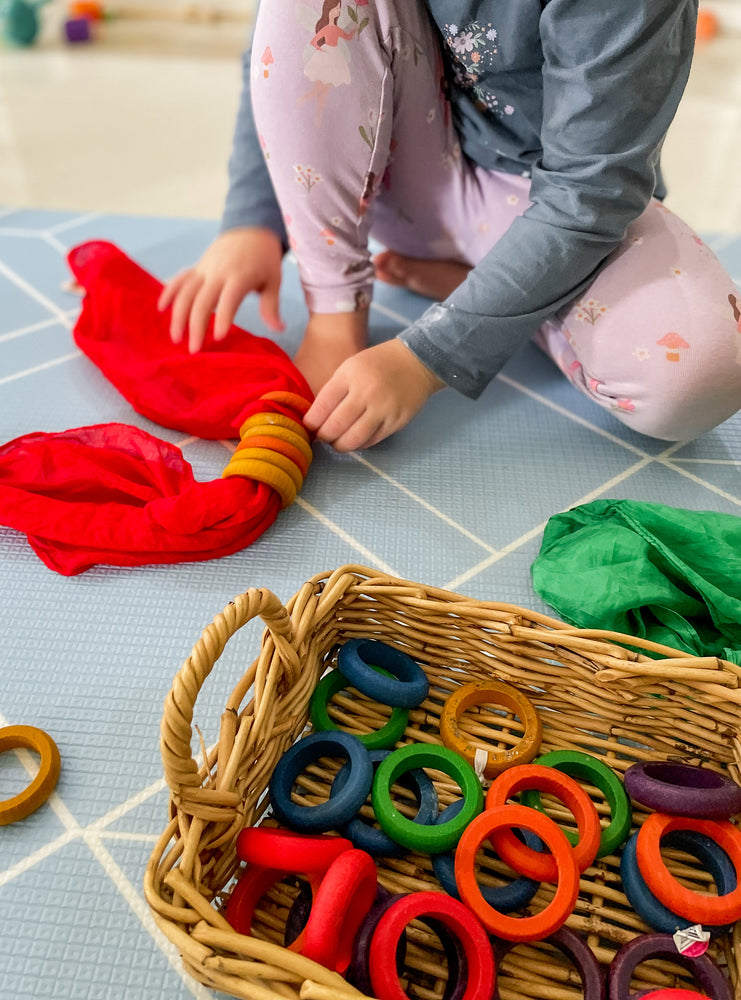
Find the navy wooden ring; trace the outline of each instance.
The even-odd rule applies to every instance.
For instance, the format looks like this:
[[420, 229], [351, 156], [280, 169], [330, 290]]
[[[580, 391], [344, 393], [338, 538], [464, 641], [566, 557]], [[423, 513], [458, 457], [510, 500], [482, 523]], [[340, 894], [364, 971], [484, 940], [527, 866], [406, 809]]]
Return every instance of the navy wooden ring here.
[[692, 957], [678, 951], [672, 936], [667, 934], [651, 934], [639, 936], [621, 948], [614, 957], [608, 972], [607, 985], [608, 1000], [626, 1000], [630, 995], [630, 981], [637, 967], [645, 961], [653, 959], [665, 959], [682, 966], [690, 972], [712, 1000], [733, 1000], [730, 985], [723, 972], [707, 955]]
[[628, 768], [624, 776], [624, 787], [633, 800], [653, 810], [671, 815], [710, 819], [728, 819], [741, 811], [741, 787], [729, 777], [700, 766], [659, 761], [637, 763]]
[[[695, 922], [677, 915], [658, 900], [648, 887], [640, 871], [637, 860], [637, 831], [627, 842], [622, 853], [620, 869], [624, 892], [634, 910], [653, 931], [672, 935], [676, 930], [692, 926]], [[716, 884], [718, 895], [724, 895], [736, 888], [737, 880], [734, 866], [725, 851], [710, 838], [693, 830], [671, 832], [662, 841], [663, 846], [677, 848], [693, 855], [711, 874]], [[713, 938], [731, 931], [733, 925], [728, 924], [721, 926], [704, 925]]]
[[[597, 958], [583, 939], [573, 931], [564, 926], [545, 938], [544, 942], [553, 946], [570, 958], [580, 974], [582, 986], [583, 1000], [605, 1000], [605, 979]], [[497, 970], [506, 956], [515, 946], [517, 942], [495, 939], [494, 946]], [[500, 1000], [498, 985], [492, 1000]]]
[[[480, 886], [483, 898], [492, 907], [502, 913], [508, 913], [527, 905], [537, 893], [540, 883], [536, 880], [521, 876], [507, 885], [499, 887]], [[454, 866], [454, 851], [432, 855], [432, 866], [434, 874], [447, 894], [460, 901], [460, 895], [455, 881]], [[458, 815], [463, 805], [463, 799], [458, 799], [440, 813], [436, 822], [444, 823]], [[529, 830], [524, 830], [523, 835], [526, 844], [534, 850], [542, 849], [543, 845], [539, 838]]]
[[[373, 770], [368, 751], [356, 737], [341, 731], [311, 733], [291, 746], [276, 764], [269, 785], [270, 801], [275, 815], [281, 823], [293, 829], [308, 832], [325, 832], [341, 828], [354, 817], [366, 800], [373, 782]], [[322, 757], [345, 757], [350, 764], [349, 777], [345, 786], [338, 794], [317, 805], [298, 805], [291, 800], [291, 793], [295, 780], [304, 769]]]
[[[405, 849], [395, 842], [381, 829], [373, 827], [357, 815], [341, 828], [340, 832], [353, 843], [354, 847], [365, 851], [373, 856], [398, 856], [405, 853]], [[399, 783], [413, 791], [418, 802], [418, 811], [414, 821], [423, 825], [433, 824], [438, 815], [438, 797], [432, 781], [420, 767], [404, 773], [398, 780]], [[343, 788], [349, 776], [349, 765], [345, 764], [338, 772], [334, 780], [330, 796], [334, 795]], [[374, 776], [379, 764], [390, 754], [390, 750], [370, 750], [369, 755], [373, 768]]]
[[[380, 641], [361, 639], [351, 639], [341, 646], [338, 653], [338, 668], [357, 690], [380, 703], [401, 708], [412, 708], [417, 706], [426, 698], [429, 691], [429, 680], [420, 666], [408, 655]], [[380, 667], [392, 674], [392, 678], [383, 677], [372, 666]]]

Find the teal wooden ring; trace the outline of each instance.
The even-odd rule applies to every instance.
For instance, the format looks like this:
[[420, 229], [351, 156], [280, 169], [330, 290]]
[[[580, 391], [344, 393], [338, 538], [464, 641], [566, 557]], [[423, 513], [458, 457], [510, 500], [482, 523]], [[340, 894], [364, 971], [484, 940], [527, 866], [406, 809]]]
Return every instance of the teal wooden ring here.
[[[632, 810], [630, 800], [618, 775], [597, 757], [580, 751], [559, 750], [543, 754], [532, 763], [552, 767], [569, 776], [592, 784], [604, 794], [611, 811], [611, 822], [602, 832], [596, 858], [613, 854], [625, 843], [630, 833], [632, 821]], [[529, 789], [521, 794], [521, 804], [543, 811], [539, 792], [534, 789]], [[562, 828], [572, 847], [578, 843], [578, 833]]]
[[[483, 809], [483, 791], [475, 771], [461, 756], [446, 748], [435, 744], [411, 744], [392, 751], [377, 769], [371, 792], [371, 801], [376, 818], [384, 832], [397, 843], [409, 849], [431, 854], [437, 854], [451, 849], [457, 844], [464, 829]], [[442, 771], [459, 784], [462, 793], [463, 805], [459, 813], [448, 822], [432, 825], [423, 825], [408, 819], [398, 811], [391, 797], [391, 788], [401, 775], [412, 769], [427, 767]]]
[[[320, 680], [311, 697], [309, 708], [310, 718], [315, 731], [345, 731], [332, 720], [328, 711], [328, 705], [334, 695], [353, 684], [343, 674], [336, 670], [328, 674]], [[369, 750], [391, 749], [404, 734], [408, 721], [409, 709], [394, 707], [387, 723], [379, 729], [366, 734], [352, 733]]]

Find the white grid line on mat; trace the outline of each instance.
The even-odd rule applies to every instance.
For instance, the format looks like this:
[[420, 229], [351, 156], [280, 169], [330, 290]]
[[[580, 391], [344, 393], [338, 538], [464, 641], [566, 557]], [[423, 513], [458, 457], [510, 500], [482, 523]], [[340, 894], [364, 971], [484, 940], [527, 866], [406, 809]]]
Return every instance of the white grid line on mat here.
[[12, 283], [49, 311], [52, 315], [56, 316], [60, 322], [68, 328], [72, 328], [72, 321], [68, 318], [67, 313], [41, 292], [10, 268], [0, 258], [0, 273], [4, 275]]
[[[65, 828], [65, 832], [0, 874], [0, 887], [60, 850], [69, 843], [79, 839], [87, 846], [129, 908], [162, 952], [168, 963], [181, 980], [187, 989], [196, 1000], [213, 1000], [213, 994], [189, 975], [182, 966], [178, 950], [157, 926], [143, 896], [132, 884], [107, 850], [103, 843], [105, 825], [118, 818], [166, 786], [162, 779], [139, 792], [104, 816], [84, 827], [80, 826], [58, 793], [54, 791], [47, 802]], [[30, 776], [37, 774], [38, 766], [30, 752], [20, 749], [13, 751]], [[0, 727], [5, 727], [9, 723], [0, 714]]]

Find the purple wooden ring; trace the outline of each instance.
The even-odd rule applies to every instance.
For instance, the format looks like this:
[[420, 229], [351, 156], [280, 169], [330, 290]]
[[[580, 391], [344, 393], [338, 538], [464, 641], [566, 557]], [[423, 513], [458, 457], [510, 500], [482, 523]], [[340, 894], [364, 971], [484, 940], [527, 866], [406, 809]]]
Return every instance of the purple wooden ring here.
[[[370, 978], [369, 960], [370, 942], [380, 919], [391, 906], [405, 894], [392, 895], [379, 884], [375, 902], [360, 927], [353, 945], [353, 955], [348, 974], [349, 981], [365, 994], [372, 995], [373, 990]], [[467, 987], [467, 964], [463, 947], [456, 936], [450, 933], [442, 923], [432, 918], [423, 920], [439, 937], [448, 962], [448, 981], [443, 996], [443, 1000], [461, 1000]], [[406, 948], [406, 933], [404, 932], [399, 941], [396, 954], [397, 967], [403, 966]]]
[[[596, 957], [587, 944], [574, 932], [564, 926], [543, 940], [558, 949], [570, 958], [580, 973], [584, 1000], [605, 1000], [605, 986], [604, 977]], [[516, 946], [517, 942], [495, 940], [495, 956], [497, 970], [509, 951]], [[500, 1000], [498, 985], [492, 1000]]]
[[650, 934], [639, 936], [621, 948], [615, 956], [608, 971], [607, 988], [608, 1000], [626, 1000], [629, 996], [630, 981], [636, 968], [643, 962], [650, 959], [660, 958], [672, 961], [690, 971], [708, 995], [715, 1000], [733, 1000], [730, 985], [720, 968], [706, 955], [692, 957], [680, 953], [677, 949], [672, 936], [667, 934]]
[[729, 777], [703, 767], [693, 765], [655, 761], [637, 763], [628, 768], [624, 776], [624, 788], [633, 800], [658, 812], [689, 817], [713, 819], [728, 819], [741, 811], [741, 787]]

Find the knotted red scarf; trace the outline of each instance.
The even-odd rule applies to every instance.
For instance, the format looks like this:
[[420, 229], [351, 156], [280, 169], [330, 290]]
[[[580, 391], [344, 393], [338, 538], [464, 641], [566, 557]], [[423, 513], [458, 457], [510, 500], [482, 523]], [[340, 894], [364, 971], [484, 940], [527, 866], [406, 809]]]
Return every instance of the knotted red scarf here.
[[[197, 482], [179, 448], [133, 426], [107, 423], [56, 433], [30, 433], [0, 447], [0, 522], [26, 534], [33, 549], [47, 566], [65, 575], [75, 575], [98, 563], [127, 566], [217, 558], [248, 546], [273, 522], [281, 505], [281, 495], [268, 484], [236, 475], [206, 483]], [[95, 241], [71, 250], [69, 265], [86, 294], [73, 337], [81, 348], [140, 413], [161, 424], [203, 438], [237, 438], [239, 425], [257, 414], [265, 414], [260, 453], [265, 454], [265, 427], [275, 413], [299, 424], [304, 409], [299, 399], [312, 400], [309, 386], [281, 348], [234, 326], [225, 342], [214, 342], [211, 323], [203, 352], [189, 356], [186, 345], [173, 345], [169, 337], [169, 314], [156, 311], [162, 285], [110, 243]]]

